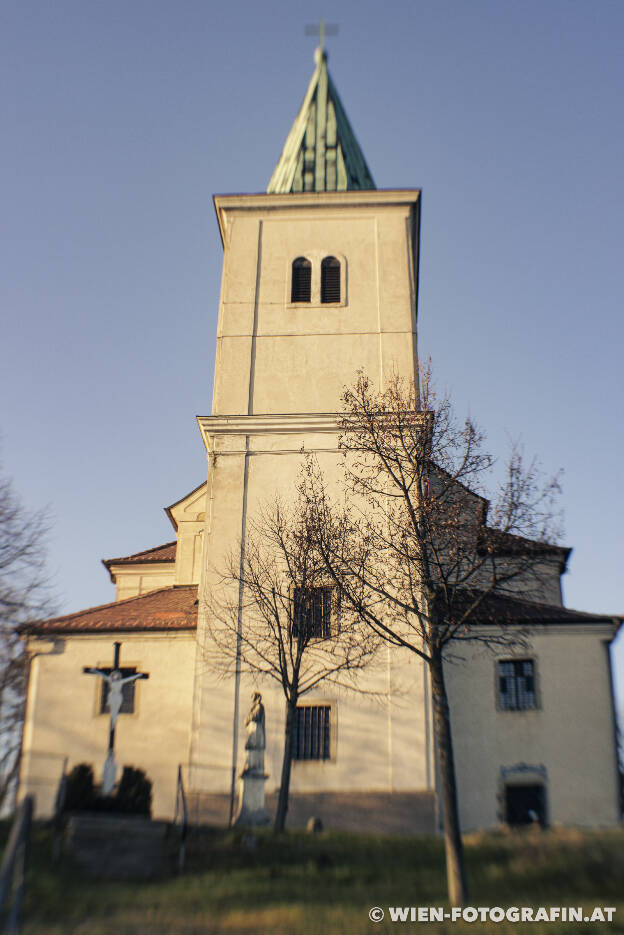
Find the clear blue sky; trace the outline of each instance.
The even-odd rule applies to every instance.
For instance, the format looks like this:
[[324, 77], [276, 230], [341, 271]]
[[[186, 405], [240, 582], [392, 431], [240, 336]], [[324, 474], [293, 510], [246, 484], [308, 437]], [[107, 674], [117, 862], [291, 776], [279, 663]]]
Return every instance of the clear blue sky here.
[[[0, 358], [2, 458], [27, 507], [50, 505], [53, 518], [50, 565], [63, 611], [109, 601], [114, 592], [98, 560], [156, 545], [174, 536], [162, 509], [204, 480], [207, 462], [194, 417], [210, 411], [222, 250], [211, 200], [212, 193], [264, 191], [312, 72], [314, 40], [304, 36], [304, 24], [321, 16], [340, 25], [340, 35], [328, 41], [330, 70], [379, 187], [423, 187], [420, 313], [420, 351], [432, 355], [437, 376], [488, 430], [491, 447], [503, 455], [508, 435], [519, 436], [549, 472], [565, 467], [566, 543], [575, 546], [564, 588], [568, 606], [600, 612], [622, 613], [622, 420], [624, 125], [622, 118], [624, 5], [620, 0], [415, 0], [387, 3], [333, 1], [331, 9], [284, 0], [272, 3], [141, 0], [5, 0], [0, 9], [0, 70], [2, 131], [0, 291], [3, 320]], [[624, 687], [624, 650], [618, 661]]]

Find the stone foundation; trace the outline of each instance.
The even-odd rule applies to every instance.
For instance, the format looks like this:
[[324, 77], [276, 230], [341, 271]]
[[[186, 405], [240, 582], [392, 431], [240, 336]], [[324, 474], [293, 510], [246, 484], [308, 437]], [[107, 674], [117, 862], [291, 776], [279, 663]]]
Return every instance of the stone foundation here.
[[[320, 818], [326, 830], [416, 834], [436, 832], [435, 797], [433, 792], [424, 792], [406, 793], [384, 793], [380, 792], [356, 793], [326, 793], [293, 794], [290, 798], [287, 820], [287, 828], [305, 828], [310, 816]], [[205, 793], [189, 793], [187, 797], [189, 810], [189, 821], [193, 824], [227, 825], [229, 820], [230, 796]], [[273, 821], [277, 802], [277, 792], [266, 796], [266, 809]]]

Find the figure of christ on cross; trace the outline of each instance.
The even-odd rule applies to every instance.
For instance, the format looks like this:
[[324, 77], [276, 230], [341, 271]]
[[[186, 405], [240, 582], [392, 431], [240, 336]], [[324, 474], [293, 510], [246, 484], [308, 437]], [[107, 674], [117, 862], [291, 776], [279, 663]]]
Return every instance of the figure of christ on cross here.
[[110, 725], [107, 755], [103, 769], [102, 784], [102, 793], [106, 796], [110, 795], [114, 788], [117, 770], [114, 752], [115, 728], [123, 700], [123, 686], [139, 679], [149, 679], [149, 673], [134, 673], [123, 678], [119, 662], [121, 643], [115, 641], [113, 667], [110, 672], [94, 667], [83, 667], [83, 673], [98, 675], [108, 686], [108, 704], [110, 715]]

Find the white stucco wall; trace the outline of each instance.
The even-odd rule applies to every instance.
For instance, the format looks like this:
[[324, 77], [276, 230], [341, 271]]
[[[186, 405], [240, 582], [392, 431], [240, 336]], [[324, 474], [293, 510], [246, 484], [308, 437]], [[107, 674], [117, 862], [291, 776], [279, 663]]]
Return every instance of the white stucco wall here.
[[[206, 537], [207, 547], [205, 575], [200, 592], [200, 618], [196, 694], [198, 716], [193, 739], [191, 760], [199, 766], [191, 785], [204, 791], [224, 792], [230, 789], [234, 723], [234, 679], [219, 680], [211, 669], [207, 615], [211, 613], [211, 597], [222, 591], [221, 575], [232, 549], [237, 556], [242, 525], [243, 484], [247, 478], [246, 523], [252, 522], [263, 506], [270, 504], [279, 489], [284, 499], [293, 491], [302, 462], [301, 449], [314, 450], [330, 482], [341, 469], [336, 454], [337, 437], [334, 431], [256, 435], [250, 438], [247, 455], [245, 436], [231, 435], [216, 439], [210, 470]], [[427, 682], [422, 662], [407, 653], [382, 647], [373, 665], [357, 674], [358, 693], [323, 684], [300, 699], [300, 704], [329, 703], [332, 707], [332, 745], [334, 753], [330, 761], [293, 764], [292, 792], [415, 791], [433, 788], [432, 744]], [[238, 746], [237, 771], [243, 767], [245, 734], [243, 723], [254, 686], [262, 692], [266, 711], [268, 792], [279, 785], [286, 703], [281, 687], [271, 680], [246, 677], [241, 680], [237, 721]], [[208, 649], [201, 650], [205, 639]]]
[[[64, 653], [37, 656], [32, 663], [24, 741], [20, 794], [34, 793], [37, 800], [37, 815], [50, 815], [60, 777], [64, 757], [68, 757], [68, 769], [79, 763], [92, 763], [98, 783], [108, 747], [109, 715], [99, 713], [101, 678], [83, 673], [83, 666], [111, 666], [114, 640], [121, 641], [121, 664], [149, 673], [149, 679], [136, 681], [134, 714], [120, 714], [116, 729], [115, 748], [120, 778], [123, 765], [144, 769], [153, 784], [153, 817], [171, 817], [174, 812], [177, 766], [188, 760], [195, 644], [195, 633], [180, 631], [172, 634], [131, 634], [73, 635], [64, 641]], [[51, 645], [43, 641], [30, 640], [29, 652], [47, 652]]]
[[[501, 578], [506, 578], [501, 589], [501, 593], [524, 600], [547, 604], [553, 606], [563, 606], [561, 579], [561, 561], [556, 555], [550, 558], [532, 558], [528, 555], [520, 559], [502, 555], [496, 558], [496, 563]], [[480, 574], [475, 575], [474, 585], [488, 589], [491, 585], [491, 571], [486, 563]]]
[[[612, 635], [612, 628], [603, 626], [564, 626], [556, 624], [531, 630], [527, 649], [492, 652], [475, 644], [462, 646], [463, 661], [445, 667], [450, 704], [459, 793], [461, 823], [464, 830], [495, 826], [503, 820], [503, 772], [507, 770], [508, 782], [539, 781], [539, 771], [545, 776], [548, 822], [584, 826], [610, 826], [618, 822], [617, 777], [614, 724], [606, 642]], [[530, 658], [535, 660], [538, 705], [535, 710], [507, 711], [498, 709], [497, 659]], [[526, 767], [536, 767], [531, 774]]]
[[140, 565], [127, 565], [111, 566], [111, 573], [115, 575], [116, 587], [116, 593], [115, 600], [119, 601], [145, 594], [158, 589], [168, 587], [176, 583], [175, 576], [175, 568], [173, 563], [153, 563]]
[[[424, 668], [421, 661], [384, 647], [376, 663], [368, 670], [358, 674], [357, 685], [375, 696], [325, 683], [300, 697], [299, 705], [331, 705], [331, 759], [316, 761], [293, 761], [290, 790], [295, 793], [340, 792], [409, 792], [434, 790], [433, 746]], [[190, 785], [194, 791], [225, 793], [230, 791], [234, 721], [234, 680], [218, 681], [205, 674], [202, 696], [201, 743], [194, 761]], [[258, 690], [262, 693], [266, 719], [265, 770], [269, 777], [266, 787], [267, 793], [279, 790], [282, 763], [286, 707], [283, 691], [275, 681], [265, 678], [245, 676], [241, 679], [239, 716], [236, 720], [238, 740], [237, 775], [241, 771], [244, 759], [245, 730], [244, 719], [249, 709], [252, 691]], [[389, 679], [395, 690], [391, 697], [388, 693]]]

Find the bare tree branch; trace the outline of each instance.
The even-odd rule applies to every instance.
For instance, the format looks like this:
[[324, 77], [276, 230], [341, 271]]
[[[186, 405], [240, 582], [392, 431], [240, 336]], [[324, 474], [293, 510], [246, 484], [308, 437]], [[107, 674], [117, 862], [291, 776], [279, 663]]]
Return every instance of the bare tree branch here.
[[45, 576], [45, 540], [48, 530], [48, 519], [44, 512], [28, 513], [16, 497], [9, 479], [1, 477], [0, 482], [0, 809], [15, 792], [19, 762], [28, 675], [28, 662], [23, 642], [19, 635], [18, 629], [51, 612], [48, 583]]
[[520, 446], [514, 444], [493, 501], [485, 498], [496, 463], [485, 447], [485, 435], [469, 416], [462, 422], [456, 418], [449, 397], [435, 394], [429, 365], [421, 371], [421, 385], [394, 376], [383, 391], [376, 391], [362, 371], [354, 387], [344, 392], [340, 444], [344, 457], [341, 499], [333, 498], [315, 457], [308, 456], [298, 486], [304, 504], [308, 536], [343, 602], [379, 637], [416, 654], [428, 663], [432, 682], [436, 738], [444, 804], [449, 898], [454, 905], [465, 901], [466, 889], [458, 816], [449, 710], [442, 664], [460, 644], [475, 640], [492, 647], [518, 644], [525, 636], [514, 617], [513, 599], [541, 600], [545, 583], [561, 561], [562, 550], [555, 546], [561, 528], [555, 500], [560, 490], [560, 476], [543, 481], [536, 460], [526, 462]]

